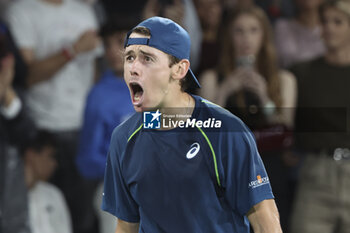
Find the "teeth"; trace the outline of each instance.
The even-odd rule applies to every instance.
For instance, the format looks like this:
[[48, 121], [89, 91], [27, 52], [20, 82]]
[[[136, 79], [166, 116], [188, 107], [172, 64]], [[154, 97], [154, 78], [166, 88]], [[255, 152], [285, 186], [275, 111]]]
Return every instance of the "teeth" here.
[[140, 100], [141, 96], [141, 93], [140, 92], [137, 92], [136, 94], [135, 92], [134, 99], [135, 100], [137, 101]]

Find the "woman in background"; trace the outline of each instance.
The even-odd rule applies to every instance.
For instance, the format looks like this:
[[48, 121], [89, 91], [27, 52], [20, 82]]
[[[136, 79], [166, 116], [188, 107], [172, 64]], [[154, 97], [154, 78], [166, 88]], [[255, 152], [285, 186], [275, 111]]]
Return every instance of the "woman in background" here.
[[325, 48], [321, 35], [321, 28], [319, 14], [318, 10], [323, 0], [294, 0], [295, 6], [296, 4], [297, 13], [295, 17], [290, 19], [278, 19], [275, 25], [275, 36], [276, 46], [279, 58], [279, 63], [281, 67], [287, 68], [301, 62], [313, 59], [324, 54]]
[[283, 70], [279, 70], [273, 41], [271, 27], [267, 17], [261, 8], [254, 6], [235, 9], [230, 13], [226, 27], [227, 35], [221, 35], [226, 39], [220, 65], [217, 69], [204, 72], [201, 78], [201, 86], [200, 95], [222, 106], [243, 119], [255, 134], [259, 150], [269, 173], [272, 186], [276, 197], [276, 201], [280, 211], [282, 227], [286, 229], [289, 211], [288, 204], [288, 192], [286, 168], [286, 164], [283, 158], [284, 150], [291, 145], [291, 136], [288, 130], [293, 128], [294, 109], [296, 102], [296, 80], [292, 74]]

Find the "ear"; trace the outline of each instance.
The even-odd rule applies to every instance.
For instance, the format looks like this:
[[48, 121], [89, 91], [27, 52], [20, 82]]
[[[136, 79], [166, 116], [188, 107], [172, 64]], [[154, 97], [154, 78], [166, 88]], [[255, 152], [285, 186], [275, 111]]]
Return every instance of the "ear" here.
[[181, 61], [176, 64], [175, 64], [171, 67], [172, 71], [172, 78], [176, 80], [180, 80], [184, 78], [189, 70], [190, 64], [189, 60], [185, 59], [182, 59]]

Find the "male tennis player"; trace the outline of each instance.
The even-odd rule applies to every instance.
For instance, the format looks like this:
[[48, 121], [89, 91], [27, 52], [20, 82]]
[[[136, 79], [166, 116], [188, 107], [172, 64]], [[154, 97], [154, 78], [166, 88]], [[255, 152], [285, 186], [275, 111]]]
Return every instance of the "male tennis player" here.
[[[167, 18], [153, 17], [142, 22], [129, 32], [125, 41], [124, 62], [124, 78], [130, 90], [132, 102], [137, 113], [114, 130], [111, 141], [105, 176], [104, 193], [102, 208], [118, 218], [116, 233], [230, 233], [249, 233], [249, 220], [255, 232], [275, 233], [281, 232], [278, 213], [267, 175], [257, 150], [253, 136], [240, 120], [227, 111], [197, 96], [192, 96], [184, 91], [186, 73], [199, 86], [198, 82], [189, 67], [190, 39], [188, 33], [180, 26]], [[151, 122], [170, 115], [185, 116], [182, 123], [167, 125], [161, 121], [160, 129], [147, 129], [148, 125], [143, 122], [149, 110], [153, 110]]]

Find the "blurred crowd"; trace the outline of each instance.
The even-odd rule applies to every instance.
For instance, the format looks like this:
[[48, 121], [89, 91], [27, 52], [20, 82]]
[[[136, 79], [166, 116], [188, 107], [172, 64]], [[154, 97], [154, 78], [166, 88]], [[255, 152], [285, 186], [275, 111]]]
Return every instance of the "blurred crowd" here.
[[255, 135], [259, 151], [266, 167], [278, 206], [283, 231], [294, 233], [350, 233], [350, 149], [349, 117], [350, 95], [350, 0], [137, 0], [131, 1], [95, 0], [0, 0], [0, 233], [110, 233], [115, 231], [116, 218], [100, 210], [104, 172], [110, 137], [114, 128], [134, 113], [127, 87], [123, 80], [123, 44], [126, 33], [142, 20], [155, 15], [167, 17], [182, 25], [191, 35], [191, 67], [201, 84], [201, 89], [187, 89], [190, 93], [199, 95], [229, 110], [243, 120]]

